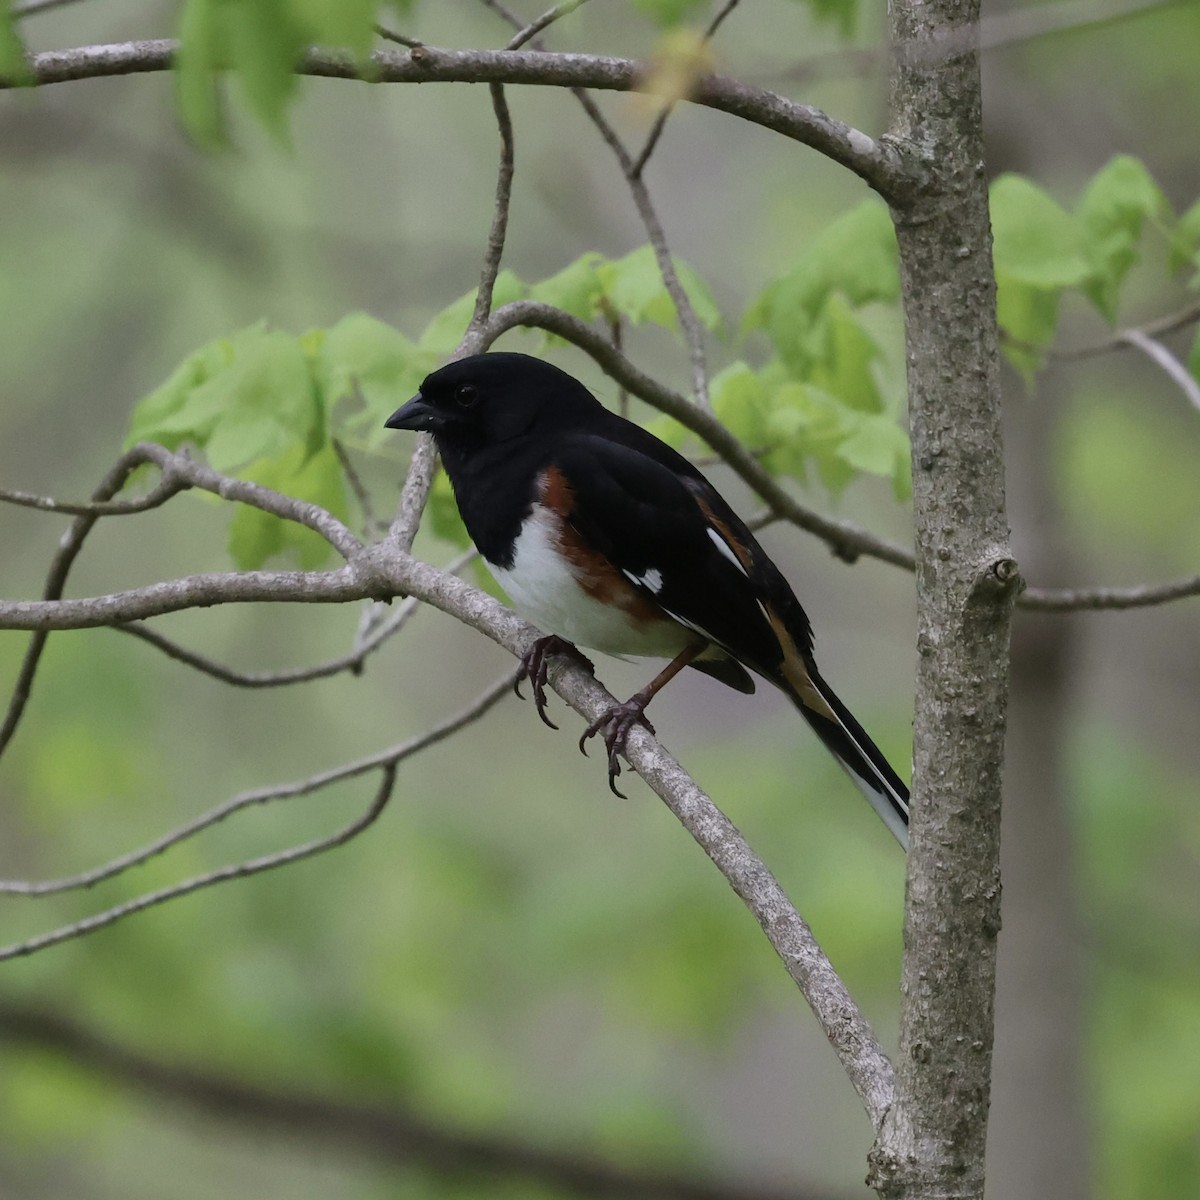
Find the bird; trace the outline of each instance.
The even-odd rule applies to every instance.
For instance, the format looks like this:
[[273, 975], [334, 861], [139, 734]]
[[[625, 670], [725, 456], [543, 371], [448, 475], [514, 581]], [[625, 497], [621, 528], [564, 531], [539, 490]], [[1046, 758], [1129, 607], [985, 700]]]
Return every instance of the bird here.
[[756, 674], [784, 693], [862, 792], [900, 844], [907, 849], [909, 791], [892, 766], [817, 670], [810, 620], [791, 587], [743, 521], [695, 465], [647, 430], [607, 408], [575, 377], [542, 359], [520, 353], [489, 352], [463, 357], [428, 374], [416, 395], [385, 421], [386, 428], [431, 433], [468, 534], [519, 614], [546, 632], [522, 658], [515, 686], [528, 679], [540, 719], [556, 729], [545, 710], [548, 659], [562, 653], [593, 669], [580, 647], [622, 658], [664, 658], [670, 661], [646, 686], [590, 723], [579, 742], [581, 750], [599, 733], [608, 752], [608, 787], [618, 795], [619, 760], [634, 725], [651, 726], [644, 713], [653, 696], [687, 666], [741, 693], [752, 693]]

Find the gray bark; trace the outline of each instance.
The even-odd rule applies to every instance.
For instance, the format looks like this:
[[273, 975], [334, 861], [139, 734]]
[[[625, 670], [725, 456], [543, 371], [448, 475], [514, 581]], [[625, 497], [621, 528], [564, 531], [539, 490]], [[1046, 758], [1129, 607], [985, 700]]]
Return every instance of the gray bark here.
[[1011, 609], [1018, 576], [1007, 546], [994, 276], [991, 261], [978, 55], [966, 35], [978, 20], [979, 0], [892, 0], [892, 134], [904, 153], [920, 160], [927, 180], [923, 196], [895, 211], [905, 308], [917, 550], [918, 660], [915, 711], [913, 816], [906, 903], [901, 1041], [896, 1097], [872, 1155], [870, 1183], [885, 1197], [982, 1197], [991, 1073], [996, 941], [1000, 923], [999, 822]]

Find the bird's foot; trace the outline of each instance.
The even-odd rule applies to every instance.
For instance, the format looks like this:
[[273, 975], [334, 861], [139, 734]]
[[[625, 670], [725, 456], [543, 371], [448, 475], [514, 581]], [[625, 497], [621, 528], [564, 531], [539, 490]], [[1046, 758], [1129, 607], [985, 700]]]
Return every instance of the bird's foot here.
[[618, 757], [625, 753], [628, 736], [634, 726], [640, 724], [654, 735], [655, 729], [645, 715], [645, 709], [651, 696], [640, 691], [628, 700], [609, 709], [587, 727], [579, 741], [580, 751], [586, 754], [586, 742], [598, 733], [602, 736], [608, 756], [608, 781], [611, 792], [623, 799], [627, 798], [618, 789], [615, 782], [622, 769]]
[[572, 658], [590, 673], [594, 675], [594, 664], [570, 642], [556, 635], [550, 635], [537, 640], [522, 657], [513, 686], [515, 694], [521, 698], [520, 683], [527, 678], [531, 685], [536, 710], [542, 722], [552, 729], [559, 729], [548, 717], [545, 710], [547, 701], [546, 689], [548, 669], [547, 659], [553, 654], [561, 654]]

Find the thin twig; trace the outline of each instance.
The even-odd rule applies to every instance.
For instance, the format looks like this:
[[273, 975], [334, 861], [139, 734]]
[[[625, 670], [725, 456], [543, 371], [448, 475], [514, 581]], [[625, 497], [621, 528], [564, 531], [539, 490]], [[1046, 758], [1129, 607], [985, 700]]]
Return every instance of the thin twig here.
[[189, 485], [180, 480], [163, 476], [147, 494], [132, 500], [119, 501], [68, 502], [49, 497], [14, 489], [0, 488], [0, 502], [52, 513], [95, 518], [143, 513], [161, 505]]
[[[506, 48], [510, 50], [518, 49], [535, 38], [543, 30], [551, 24], [582, 6], [587, 0], [562, 0], [522, 29], [508, 42]], [[500, 6], [487, 0], [482, 1], [500, 13]]]
[[0, 948], [0, 961], [21, 957], [96, 931], [136, 913], [229, 880], [244, 878], [282, 867], [319, 854], [347, 843], [375, 822], [390, 798], [396, 777], [396, 766], [383, 767], [381, 784], [368, 809], [360, 816], [333, 834], [286, 849], [227, 866], [148, 893], [83, 919], [22, 942]]
[[[706, 411], [711, 411], [703, 329], [676, 271], [662, 225], [646, 187], [626, 147], [585, 88], [571, 88], [572, 93], [614, 154], [629, 187], [657, 262], [665, 286], [674, 304], [689, 352], [696, 403]], [[521, 21], [498, 0], [481, 0], [485, 5], [519, 28]], [[539, 39], [532, 42], [538, 50], [544, 49]]]
[[1018, 604], [1026, 609], [1051, 613], [1064, 613], [1085, 610], [1118, 610], [1160, 605], [1176, 600], [1200, 595], [1200, 575], [1192, 575], [1166, 584], [1133, 586], [1126, 588], [1102, 587], [1079, 589], [1053, 589], [1027, 588], [1018, 599]]
[[470, 323], [472, 328], [482, 328], [490, 314], [495, 282], [499, 272], [506, 237], [514, 172], [514, 143], [512, 122], [503, 87], [500, 83], [493, 83], [488, 86], [499, 132], [501, 149], [492, 219], [474, 311]]
[[[146, 461], [144, 448], [138, 447], [123, 454], [97, 487], [91, 505], [77, 506], [83, 509], [61, 539], [48, 571], [42, 594], [44, 602], [61, 599], [69, 573], [89, 534], [106, 507], [112, 508], [112, 497], [119, 493], [134, 470]], [[38, 630], [30, 638], [0, 729], [0, 757], [4, 754], [19, 725], [26, 707], [48, 635], [46, 630]], [[155, 487], [140, 501], [127, 502], [122, 511], [139, 511], [163, 503], [188, 485], [176, 470], [177, 462], [173, 459], [157, 461], [162, 475]], [[131, 506], [141, 502], [145, 507], [136, 510]]]
[[[631, 169], [634, 176], [640, 178], [649, 159], [653, 153], [665, 128], [666, 124], [678, 101], [670, 101], [664, 105], [656, 117], [642, 149], [633, 162]], [[716, 14], [703, 35], [702, 44], [707, 45], [715, 35], [724, 21], [739, 4], [741, 0], [728, 0], [723, 8]]]
[[0, 893], [36, 898], [92, 887], [146, 862], [249, 807], [307, 795], [337, 783], [380, 769], [394, 770], [406, 759], [445, 739], [482, 716], [511, 689], [514, 673], [508, 672], [482, 692], [461, 711], [421, 734], [371, 755], [319, 773], [302, 780], [250, 790], [237, 795], [139, 849], [117, 857], [105, 864], [68, 877], [43, 881], [0, 881]]
[[1129, 329], [1120, 336], [1124, 342], [1140, 351], [1160, 368], [1181, 390], [1195, 409], [1200, 412], [1200, 384], [1180, 361], [1160, 342], [1137, 329]]
[[384, 39], [406, 47], [410, 49], [420, 49], [424, 48], [424, 43], [418, 39], [407, 36], [391, 30], [384, 26], [377, 24], [374, 28], [375, 33]]
[[345, 476], [358, 503], [363, 516], [363, 526], [366, 537], [370, 538], [386, 532], [387, 525], [376, 517], [371, 496], [341, 440], [337, 438], [331, 438], [331, 445]]

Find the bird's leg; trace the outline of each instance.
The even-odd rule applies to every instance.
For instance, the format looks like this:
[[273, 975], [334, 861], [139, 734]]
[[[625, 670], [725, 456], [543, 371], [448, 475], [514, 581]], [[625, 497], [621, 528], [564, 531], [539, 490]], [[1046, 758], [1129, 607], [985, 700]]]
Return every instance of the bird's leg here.
[[548, 717], [545, 710], [547, 701], [546, 688], [548, 668], [547, 660], [550, 655], [561, 654], [572, 658], [590, 673], [594, 675], [594, 664], [570, 642], [556, 635], [550, 635], [538, 639], [522, 657], [513, 686], [516, 695], [521, 698], [520, 683], [526, 679], [530, 680], [536, 710], [543, 723], [552, 729], [559, 729]]
[[618, 756], [625, 753], [627, 740], [630, 732], [636, 724], [642, 724], [654, 735], [655, 729], [644, 714], [648, 703], [668, 682], [707, 648], [708, 643], [701, 641], [691, 645], [678, 655], [646, 686], [626, 701], [610, 708], [588, 726], [579, 740], [580, 750], [586, 754], [586, 742], [598, 733], [602, 734], [608, 757], [608, 779], [610, 790], [621, 799], [626, 798], [616, 787], [615, 781], [621, 770]]

